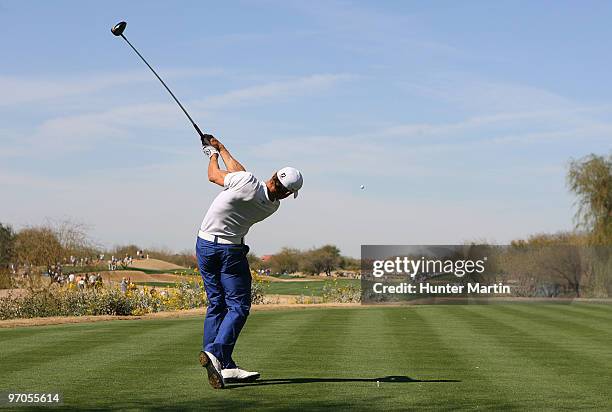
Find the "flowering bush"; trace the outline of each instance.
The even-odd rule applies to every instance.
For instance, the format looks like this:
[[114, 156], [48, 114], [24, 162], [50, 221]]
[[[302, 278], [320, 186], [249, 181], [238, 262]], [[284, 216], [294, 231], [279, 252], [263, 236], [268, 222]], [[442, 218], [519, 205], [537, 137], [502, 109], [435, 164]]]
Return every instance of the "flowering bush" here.
[[[65, 287], [54, 287], [47, 290], [37, 291], [30, 291], [27, 295], [19, 297], [9, 295], [0, 299], [0, 319], [43, 317], [58, 316], [115, 315], [140, 315], [163, 311], [170, 311], [195, 308], [207, 306], [208, 302], [202, 280], [197, 278], [193, 280], [177, 282], [175, 287], [161, 290], [146, 287], [140, 289], [134, 285], [130, 285], [124, 294], [119, 288], [109, 287], [103, 287], [92, 289], [79, 289], [71, 284]], [[263, 302], [263, 284], [261, 280], [254, 279], [252, 289], [252, 303], [257, 304]]]
[[252, 304], [264, 304], [264, 298], [265, 282], [256, 272], [252, 271], [251, 297]]
[[331, 282], [326, 282], [323, 288], [323, 302], [344, 303], [359, 303], [361, 300], [361, 291], [359, 287], [351, 285], [341, 286], [338, 282], [336, 278]]
[[136, 302], [128, 296], [113, 288], [80, 290], [72, 288], [56, 288], [47, 291], [32, 293], [19, 297], [8, 296], [0, 299], [0, 319], [58, 316], [110, 315], [130, 315], [137, 306]]

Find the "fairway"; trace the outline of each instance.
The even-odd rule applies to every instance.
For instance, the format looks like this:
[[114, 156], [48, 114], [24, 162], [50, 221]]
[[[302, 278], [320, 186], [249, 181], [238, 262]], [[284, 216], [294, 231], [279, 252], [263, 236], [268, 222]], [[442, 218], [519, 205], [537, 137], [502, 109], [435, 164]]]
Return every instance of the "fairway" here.
[[264, 290], [266, 294], [300, 295], [309, 296], [323, 296], [323, 289], [325, 285], [335, 285], [338, 287], [346, 287], [350, 286], [359, 291], [360, 289], [360, 279], [338, 279], [334, 280], [308, 281], [264, 282]]
[[[277, 294], [284, 295], [324, 296], [323, 290], [325, 285], [334, 285], [338, 287], [346, 287], [350, 286], [354, 288], [358, 291], [360, 290], [360, 279], [336, 279], [338, 280], [304, 281], [267, 282], [263, 282], [264, 293], [268, 295], [273, 295]], [[147, 281], [141, 282], [134, 282], [136, 285], [160, 288], [173, 287], [177, 287], [177, 282], [159, 282]]]
[[263, 377], [255, 384], [231, 385], [225, 390], [211, 390], [197, 361], [201, 340], [201, 318], [119, 321], [0, 330], [0, 391], [62, 391], [66, 408], [157, 408], [285, 410], [292, 407], [304, 410], [343, 409], [359, 410], [462, 409], [549, 410], [556, 409], [612, 409], [612, 363], [612, 306], [579, 304], [569, 305], [515, 305], [492, 306], [443, 306], [324, 308], [254, 311], [237, 345], [235, 357], [240, 366], [261, 371]]

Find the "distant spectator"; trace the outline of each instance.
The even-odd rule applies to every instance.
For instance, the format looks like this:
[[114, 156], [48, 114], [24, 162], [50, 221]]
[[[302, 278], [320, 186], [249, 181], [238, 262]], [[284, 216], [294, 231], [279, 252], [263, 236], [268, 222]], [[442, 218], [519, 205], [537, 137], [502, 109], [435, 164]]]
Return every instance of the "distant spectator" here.
[[127, 292], [127, 288], [128, 284], [125, 277], [123, 278], [122, 279], [120, 285], [121, 292], [125, 294]]

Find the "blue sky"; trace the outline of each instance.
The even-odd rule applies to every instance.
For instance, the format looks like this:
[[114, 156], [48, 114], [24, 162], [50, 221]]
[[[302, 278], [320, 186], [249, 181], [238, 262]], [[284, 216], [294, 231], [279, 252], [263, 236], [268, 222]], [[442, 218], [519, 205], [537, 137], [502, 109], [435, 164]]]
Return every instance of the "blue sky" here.
[[182, 250], [192, 248], [199, 223], [218, 189], [206, 180], [206, 164], [194, 131], [158, 82], [121, 39], [113, 37], [109, 28], [122, 19], [129, 23], [125, 35], [145, 55], [187, 107], [201, 128], [216, 134], [247, 168], [263, 179], [287, 164], [302, 169], [306, 183], [298, 199], [285, 200], [277, 214], [252, 228], [248, 241], [258, 254], [274, 252], [283, 246], [306, 248], [334, 242], [348, 255], [359, 256], [359, 244], [445, 244], [476, 240], [504, 242], [538, 232], [572, 229], [573, 200], [564, 183], [568, 160], [591, 153], [608, 154], [612, 147], [612, 82], [608, 81], [612, 60], [604, 44], [611, 36], [612, 2], [348, 2], [322, 1], [154, 2], [0, 1], [2, 64], [0, 68], [0, 220], [18, 227], [67, 217], [91, 225], [91, 236], [103, 245], [134, 243]]

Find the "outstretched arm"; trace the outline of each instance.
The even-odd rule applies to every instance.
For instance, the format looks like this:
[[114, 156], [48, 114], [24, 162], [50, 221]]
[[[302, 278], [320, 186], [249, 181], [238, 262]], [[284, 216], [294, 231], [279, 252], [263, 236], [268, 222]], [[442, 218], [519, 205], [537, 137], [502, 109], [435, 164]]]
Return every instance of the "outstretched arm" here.
[[219, 140], [214, 137], [210, 139], [210, 144], [218, 150], [226, 166], [228, 171], [231, 172], [246, 171], [243, 165], [236, 160]]
[[208, 169], [208, 175], [209, 181], [217, 184], [224, 187], [224, 177], [230, 172], [220, 169], [218, 162], [218, 154], [214, 153], [210, 158]]

